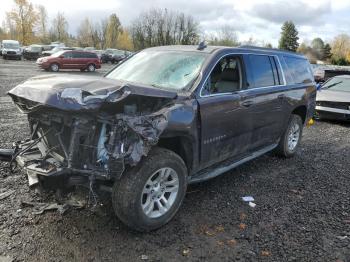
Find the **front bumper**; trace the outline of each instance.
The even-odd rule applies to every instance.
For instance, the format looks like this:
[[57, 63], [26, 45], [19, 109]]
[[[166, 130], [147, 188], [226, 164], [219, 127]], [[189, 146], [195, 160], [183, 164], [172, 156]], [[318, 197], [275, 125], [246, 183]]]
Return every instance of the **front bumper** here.
[[50, 65], [48, 64], [50, 63], [44, 62], [36, 62], [37, 66], [42, 69], [48, 69]]
[[316, 116], [322, 118], [326, 119], [335, 120], [350, 121], [350, 110], [336, 108], [321, 106], [316, 106]]

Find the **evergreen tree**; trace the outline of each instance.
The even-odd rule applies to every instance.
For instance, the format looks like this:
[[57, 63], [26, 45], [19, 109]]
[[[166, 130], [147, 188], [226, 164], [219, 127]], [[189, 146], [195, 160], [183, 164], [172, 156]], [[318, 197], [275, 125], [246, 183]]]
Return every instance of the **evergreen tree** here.
[[331, 51], [331, 47], [327, 42], [324, 46], [323, 52], [323, 56], [325, 60], [326, 60], [330, 59], [332, 55]]
[[323, 60], [324, 58], [324, 43], [322, 39], [320, 38], [316, 38], [312, 40], [311, 45], [312, 48], [317, 58], [318, 59]]
[[279, 48], [282, 49], [295, 52], [299, 46], [298, 39], [299, 41], [298, 32], [293, 22], [291, 21], [287, 21], [283, 24], [282, 28], [281, 37], [279, 41]]

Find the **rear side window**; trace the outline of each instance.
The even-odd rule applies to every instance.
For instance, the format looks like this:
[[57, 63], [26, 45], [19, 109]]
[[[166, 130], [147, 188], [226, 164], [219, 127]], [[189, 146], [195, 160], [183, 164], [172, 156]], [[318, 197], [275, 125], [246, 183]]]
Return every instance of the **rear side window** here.
[[279, 85], [280, 83], [279, 75], [274, 58], [272, 56], [262, 55], [249, 55], [249, 61], [251, 66], [252, 74], [254, 78], [254, 83], [255, 83], [254, 87], [263, 87]]
[[94, 53], [83, 53], [83, 57], [86, 58], [97, 58], [97, 55]]
[[289, 72], [293, 78], [295, 84], [308, 83], [314, 82], [313, 81], [313, 76], [309, 63], [306, 59], [299, 58], [287, 56], [284, 56], [285, 64], [286, 62]]

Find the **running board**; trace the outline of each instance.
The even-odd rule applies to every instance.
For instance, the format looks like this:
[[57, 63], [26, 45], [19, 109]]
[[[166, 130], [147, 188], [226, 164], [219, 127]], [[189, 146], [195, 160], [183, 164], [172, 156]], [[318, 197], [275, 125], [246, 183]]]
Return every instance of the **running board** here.
[[189, 184], [192, 184], [202, 182], [211, 179], [220, 175], [242, 164], [258, 157], [272, 150], [277, 147], [278, 144], [274, 144], [272, 145], [259, 150], [248, 156], [238, 161], [229, 164], [224, 166], [219, 166], [219, 167], [214, 169], [214, 170], [205, 171], [201, 172], [194, 177], [190, 177]]

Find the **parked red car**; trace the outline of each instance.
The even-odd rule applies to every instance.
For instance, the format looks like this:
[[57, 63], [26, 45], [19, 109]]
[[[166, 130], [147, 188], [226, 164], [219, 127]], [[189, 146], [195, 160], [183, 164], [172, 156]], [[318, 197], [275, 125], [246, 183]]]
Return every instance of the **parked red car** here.
[[92, 72], [96, 69], [101, 69], [101, 63], [96, 53], [74, 50], [63, 50], [46, 57], [38, 58], [36, 64], [41, 68], [46, 70], [50, 70], [57, 73], [61, 69], [79, 69], [82, 71], [88, 70], [86, 71]]

